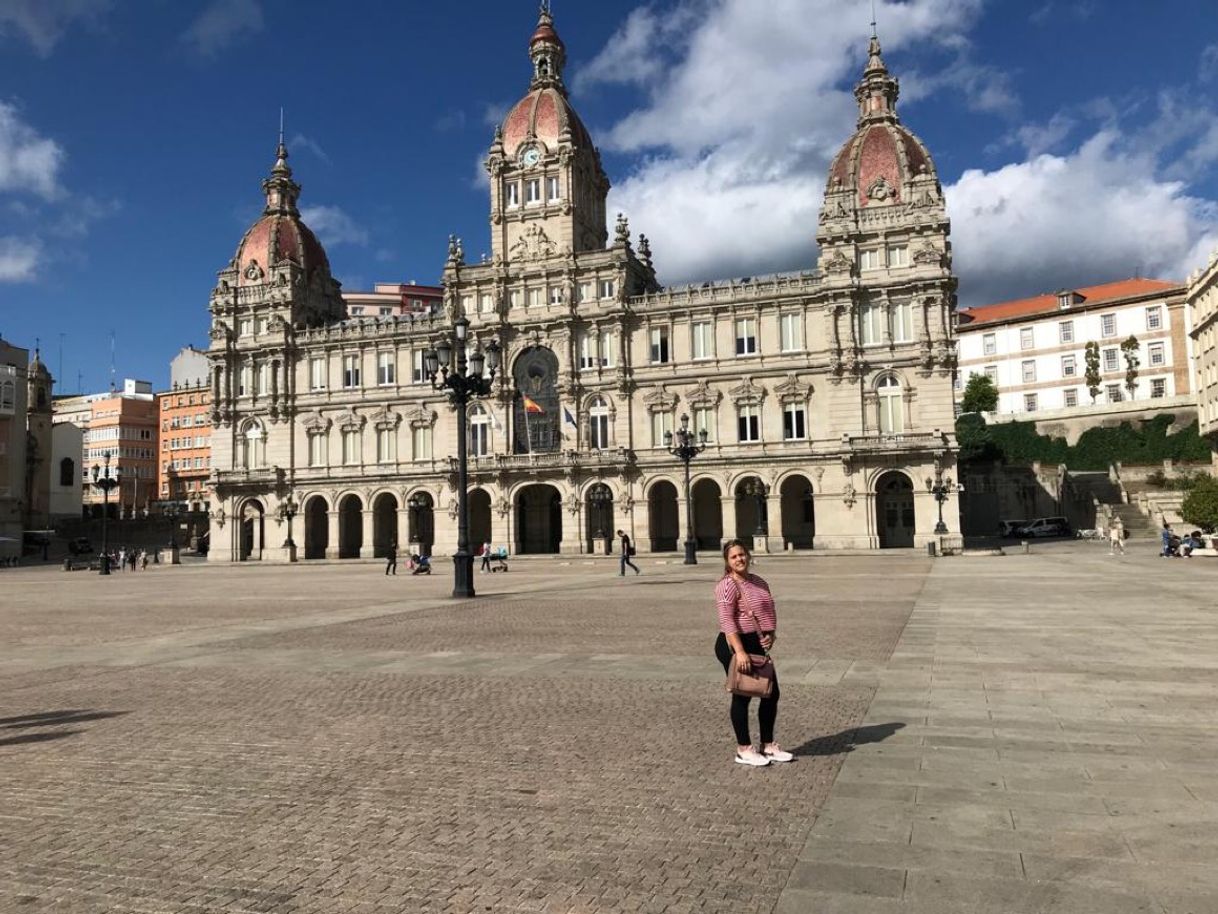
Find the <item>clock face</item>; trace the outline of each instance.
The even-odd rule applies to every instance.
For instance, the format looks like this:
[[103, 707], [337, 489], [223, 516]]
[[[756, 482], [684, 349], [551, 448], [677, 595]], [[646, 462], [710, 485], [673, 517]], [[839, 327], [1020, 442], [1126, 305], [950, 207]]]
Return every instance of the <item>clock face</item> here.
[[528, 147], [523, 153], [521, 159], [522, 163], [527, 167], [533, 167], [540, 161], [541, 155], [539, 151], [536, 147]]

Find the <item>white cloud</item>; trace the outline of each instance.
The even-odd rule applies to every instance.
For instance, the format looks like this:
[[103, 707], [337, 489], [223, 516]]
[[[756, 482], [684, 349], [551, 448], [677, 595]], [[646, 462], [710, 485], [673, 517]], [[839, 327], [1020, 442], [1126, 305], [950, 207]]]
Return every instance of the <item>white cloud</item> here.
[[1218, 241], [1218, 204], [1189, 195], [1183, 182], [1160, 179], [1155, 156], [1129, 148], [1115, 130], [1103, 129], [1068, 155], [1041, 155], [991, 171], [969, 170], [945, 191], [951, 218], [956, 270], [961, 277], [961, 305], [983, 304], [1061, 287], [1078, 286], [1141, 274], [1182, 281], [1199, 257]]
[[1, 0], [0, 5], [0, 36], [15, 32], [27, 40], [41, 56], [47, 56], [72, 24], [77, 21], [95, 22], [111, 7], [111, 0]]
[[1214, 43], [1203, 49], [1200, 60], [1199, 67], [1199, 77], [1203, 82], [1213, 80], [1218, 78], [1218, 43]]
[[340, 208], [335, 206], [317, 205], [301, 208], [301, 218], [326, 246], [346, 244], [365, 245], [369, 242], [369, 233]]
[[35, 239], [26, 239], [10, 236], [0, 238], [0, 282], [20, 282], [33, 280], [41, 260], [42, 250], [41, 244]]
[[[757, 0], [687, 0], [669, 11], [637, 10], [575, 81], [584, 91], [604, 82], [648, 87], [648, 102], [615, 124], [601, 140], [608, 149], [644, 154], [641, 164], [612, 191], [610, 211], [626, 211], [635, 230], [651, 237], [663, 282], [677, 282], [764, 270], [812, 267], [817, 214], [829, 160], [853, 131], [857, 108], [851, 92], [865, 64], [871, 7], [860, 1], [844, 16], [841, 0], [772, 0], [762, 11]], [[983, 0], [887, 0], [877, 11], [886, 52], [915, 44], [936, 44], [961, 63], [969, 49], [963, 33], [976, 19]], [[677, 60], [658, 67], [654, 57], [663, 41], [646, 42], [648, 34], [670, 37]]]
[[307, 150], [325, 164], [330, 164], [331, 161], [329, 156], [321, 146], [314, 140], [302, 134], [296, 133], [287, 142], [287, 146], [290, 151], [301, 149]]
[[236, 42], [260, 32], [265, 24], [262, 10], [259, 0], [213, 0], [183, 33], [182, 38], [203, 56], [211, 56]]
[[49, 200], [59, 196], [59, 174], [64, 158], [64, 151], [55, 141], [45, 138], [23, 121], [17, 108], [9, 103], [0, 100], [0, 192], [31, 193]]

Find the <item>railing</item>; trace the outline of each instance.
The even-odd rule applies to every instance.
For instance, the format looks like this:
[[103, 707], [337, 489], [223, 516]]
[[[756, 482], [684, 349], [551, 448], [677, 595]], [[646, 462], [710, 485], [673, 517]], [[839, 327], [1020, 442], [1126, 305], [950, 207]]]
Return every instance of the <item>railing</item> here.
[[273, 485], [281, 483], [284, 477], [284, 471], [278, 467], [269, 468], [243, 469], [215, 471], [213, 475], [213, 483], [214, 487], [245, 485]]
[[914, 433], [886, 435], [843, 436], [843, 444], [855, 451], [896, 451], [919, 450], [930, 448], [941, 448], [947, 446], [946, 437], [942, 432], [936, 431], [929, 433]]
[[750, 299], [761, 299], [783, 294], [805, 293], [817, 291], [822, 286], [822, 278], [819, 273], [807, 272], [796, 272], [736, 280], [730, 280], [671, 288], [630, 298], [629, 302], [635, 310], [649, 310], [655, 308], [690, 306], [705, 303], [719, 302], [732, 303]]
[[[469, 458], [467, 464], [469, 472], [480, 472], [506, 470], [546, 469], [582, 467], [593, 469], [608, 467], [621, 467], [636, 460], [633, 451], [623, 448], [605, 450], [578, 451], [572, 450], [525, 454], [501, 454]], [[450, 472], [458, 472], [458, 460], [451, 456], [448, 460]]]

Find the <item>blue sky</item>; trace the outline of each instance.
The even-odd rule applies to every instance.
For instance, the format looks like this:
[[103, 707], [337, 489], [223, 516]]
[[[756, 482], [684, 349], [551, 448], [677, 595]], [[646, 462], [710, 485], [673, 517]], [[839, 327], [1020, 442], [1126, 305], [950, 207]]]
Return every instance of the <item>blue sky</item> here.
[[[450, 232], [460, 234], [473, 257], [487, 248], [487, 196], [479, 165], [498, 117], [528, 88], [526, 44], [536, 20], [536, 0], [471, 0], [465, 3], [288, 0], [0, 0], [0, 335], [23, 346], [40, 337], [49, 364], [64, 392], [102, 390], [110, 378], [110, 333], [115, 333], [115, 375], [168, 383], [168, 361], [181, 345], [206, 343], [208, 292], [262, 203], [259, 184], [272, 162], [280, 105], [305, 210], [346, 288], [368, 288], [375, 281], [437, 282]], [[889, 67], [902, 79], [901, 118], [929, 145], [948, 195], [962, 306], [1141, 274], [1183, 279], [1218, 243], [1218, 2], [1209, 0], [877, 0], [879, 29]], [[852, 87], [865, 60], [869, 0], [687, 0], [651, 3], [554, 1], [555, 18], [569, 52], [567, 83], [615, 184], [609, 207], [651, 238], [662, 281], [672, 283], [807, 267], [814, 263], [816, 219], [827, 163], [855, 126]]]

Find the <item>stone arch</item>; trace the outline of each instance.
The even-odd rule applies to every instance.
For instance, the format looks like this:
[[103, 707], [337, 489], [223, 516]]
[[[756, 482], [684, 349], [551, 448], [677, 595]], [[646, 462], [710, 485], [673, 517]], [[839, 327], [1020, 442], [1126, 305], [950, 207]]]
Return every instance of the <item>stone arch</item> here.
[[585, 540], [587, 544], [587, 552], [595, 554], [598, 543], [603, 543], [604, 554], [610, 554], [612, 541], [615, 532], [614, 495], [613, 488], [603, 481], [593, 481], [590, 485], [586, 486], [582, 498], [585, 511]]
[[908, 548], [914, 546], [914, 534], [916, 527], [916, 516], [913, 479], [906, 473], [898, 470], [889, 470], [877, 474], [874, 479], [874, 487], [876, 510], [876, 525], [880, 548]]
[[723, 537], [722, 491], [717, 480], [709, 476], [703, 476], [692, 481], [691, 486], [691, 497], [693, 501], [694, 535], [698, 550], [717, 550], [721, 548]]
[[240, 561], [261, 561], [265, 548], [265, 533], [266, 511], [261, 499], [251, 498], [242, 502], [238, 510], [239, 526], [239, 551], [238, 556]]
[[741, 474], [735, 479], [731, 490], [735, 501], [735, 537], [754, 548], [754, 538], [763, 536], [768, 528], [766, 504], [764, 498], [750, 492], [750, 489], [758, 484], [765, 485], [763, 480], [756, 472]]
[[547, 483], [527, 483], [516, 487], [513, 497], [516, 522], [516, 551], [521, 554], [555, 554], [560, 551], [562, 539], [562, 500], [558, 487]]
[[660, 477], [649, 481], [646, 491], [649, 513], [649, 534], [652, 552], [672, 552], [678, 549], [679, 525], [678, 489], [673, 481]]
[[343, 559], [358, 558], [363, 545], [363, 513], [364, 505], [360, 496], [354, 493], [350, 493], [341, 497], [338, 501], [338, 558]]
[[303, 557], [307, 560], [324, 559], [329, 545], [329, 505], [327, 499], [318, 493], [303, 498], [304, 509], [303, 514], [305, 544]]
[[780, 499], [781, 529], [784, 545], [796, 549], [813, 549], [815, 531], [815, 518], [813, 488], [810, 480], [801, 473], [788, 473], [777, 482]]
[[492, 536], [492, 499], [490, 493], [483, 487], [471, 489], [468, 496], [469, 522], [469, 535], [470, 541], [474, 548], [483, 546], [487, 543], [493, 543]]
[[265, 427], [258, 418], [249, 418], [242, 423], [239, 429], [238, 445], [235, 454], [237, 461], [237, 468], [249, 470], [265, 466], [266, 438]]
[[374, 557], [387, 557], [391, 548], [398, 547], [397, 522], [399, 503], [395, 494], [386, 490], [374, 495], [372, 500], [373, 510], [373, 537]]
[[436, 502], [431, 492], [423, 488], [418, 488], [411, 492], [406, 501], [408, 512], [408, 526], [411, 549], [419, 555], [430, 555], [435, 541], [434, 515]]

